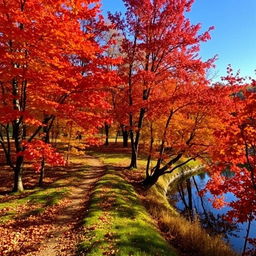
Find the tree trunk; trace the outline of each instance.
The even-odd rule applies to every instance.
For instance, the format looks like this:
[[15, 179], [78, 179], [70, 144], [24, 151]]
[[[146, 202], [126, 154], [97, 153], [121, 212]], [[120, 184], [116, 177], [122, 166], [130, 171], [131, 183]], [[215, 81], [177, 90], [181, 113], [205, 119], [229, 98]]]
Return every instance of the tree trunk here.
[[246, 255], [246, 252], [248, 240], [249, 234], [250, 236], [251, 223], [252, 219], [251, 221], [252, 213], [251, 215], [248, 223], [245, 239], [243, 249], [242, 256]]
[[134, 135], [133, 131], [130, 131], [131, 147], [132, 152], [131, 153], [131, 162], [129, 168], [130, 169], [137, 168], [137, 160], [138, 152], [138, 148], [134, 140]]
[[116, 133], [115, 142], [116, 145], [117, 143], [117, 142], [119, 134], [119, 129]]
[[105, 141], [105, 145], [108, 146], [109, 144], [109, 130], [110, 126], [106, 123], [105, 124], [105, 134], [106, 138]]
[[43, 160], [41, 162], [40, 174], [38, 183], [39, 187], [43, 187], [43, 183], [45, 171], [45, 161], [43, 157]]
[[132, 152], [131, 162], [130, 165], [130, 169], [135, 168], [137, 168], [137, 155], [138, 157], [137, 149], [133, 149]]
[[123, 147], [128, 147], [128, 136], [129, 138], [128, 131], [123, 127], [122, 128], [123, 143]]
[[153, 125], [151, 122], [150, 133], [151, 137], [150, 142], [150, 146], [147, 162], [146, 171], [146, 175], [149, 176], [149, 170], [151, 162], [151, 157], [153, 149], [154, 140], [153, 133]]
[[141, 184], [145, 190], [149, 189], [150, 188], [155, 184], [156, 184], [156, 183], [161, 175], [162, 175], [160, 171], [154, 171], [154, 173], [153, 174], [148, 176], [143, 180]]
[[135, 168], [137, 168], [137, 162], [138, 152], [139, 144], [141, 133], [141, 131], [143, 123], [145, 112], [146, 112], [144, 108], [142, 108], [140, 112], [139, 121], [138, 120], [138, 125], [135, 138], [134, 137], [134, 132], [132, 131], [130, 131], [131, 141], [131, 147], [132, 151], [131, 158], [131, 162], [129, 167], [130, 169]]
[[24, 190], [22, 179], [22, 169], [23, 157], [18, 157], [16, 163], [16, 165], [14, 169], [14, 183], [13, 192], [23, 192]]
[[[13, 192], [20, 192], [24, 191], [22, 180], [22, 169], [24, 158], [21, 154], [24, 152], [24, 147], [22, 146], [22, 142], [26, 135], [26, 128], [23, 122], [23, 116], [21, 116], [12, 122], [13, 132], [14, 143], [17, 157], [16, 158], [16, 162], [14, 168], [13, 167], [14, 173], [14, 183]], [[26, 109], [21, 107], [25, 104], [25, 102], [21, 102], [18, 98], [19, 94], [19, 90], [18, 83], [16, 79], [13, 79], [12, 83], [13, 89], [12, 87], [13, 91], [12, 93], [14, 97], [13, 102], [13, 109], [19, 111]], [[24, 92], [23, 98], [25, 99], [25, 94]]]
[[[44, 127], [43, 130], [44, 135], [43, 140], [46, 143], [50, 143], [50, 131], [53, 126], [53, 123], [55, 118], [53, 118], [50, 123], [50, 124]], [[41, 162], [40, 173], [38, 183], [39, 187], [43, 187], [43, 183], [45, 172], [45, 160], [44, 155]]]

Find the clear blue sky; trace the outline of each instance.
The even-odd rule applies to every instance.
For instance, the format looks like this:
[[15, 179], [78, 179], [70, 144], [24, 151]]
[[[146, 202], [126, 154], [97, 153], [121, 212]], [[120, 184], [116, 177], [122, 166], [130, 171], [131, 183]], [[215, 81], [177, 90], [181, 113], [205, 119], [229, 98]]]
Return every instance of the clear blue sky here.
[[[202, 45], [201, 53], [202, 59], [207, 59], [217, 54], [219, 59], [216, 63], [216, 68], [211, 73], [216, 75], [214, 80], [219, 80], [219, 77], [226, 74], [226, 68], [228, 64], [231, 64], [235, 70], [240, 69], [243, 76], [251, 76], [256, 77], [254, 70], [256, 70], [256, 0], [195, 0], [192, 10], [187, 16], [189, 17], [193, 24], [198, 23], [202, 24], [203, 29], [206, 29], [211, 26], [215, 26], [215, 30], [211, 33], [212, 39]], [[114, 12], [117, 11], [124, 11], [122, 0], [102, 0], [104, 15], [108, 11]]]

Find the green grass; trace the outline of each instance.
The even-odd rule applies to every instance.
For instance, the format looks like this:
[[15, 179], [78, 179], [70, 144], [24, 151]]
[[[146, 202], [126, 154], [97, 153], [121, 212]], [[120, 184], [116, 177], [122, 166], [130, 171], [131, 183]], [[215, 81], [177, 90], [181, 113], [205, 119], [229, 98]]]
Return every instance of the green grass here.
[[[38, 214], [44, 211], [45, 207], [54, 205], [58, 204], [61, 199], [67, 194], [67, 189], [65, 188], [55, 188], [39, 189], [40, 188], [32, 190], [27, 190], [23, 195], [22, 193], [22, 198], [10, 200], [6, 202], [0, 204], [0, 210], [6, 208], [8, 208], [7, 209], [1, 217], [0, 215], [0, 223], [3, 223], [8, 221], [14, 218], [18, 213], [19, 215], [19, 208], [25, 206], [29, 207], [31, 205], [33, 209], [31, 211], [27, 211], [25, 215], [27, 216], [32, 215]], [[12, 195], [18, 195], [20, 194], [16, 193]]]
[[100, 153], [96, 152], [98, 153], [93, 153], [94, 155], [98, 157], [102, 160], [103, 160], [105, 165], [119, 163], [122, 164], [120, 165], [124, 164], [130, 160], [129, 154], [121, 153]]
[[[176, 255], [175, 251], [168, 244], [155, 227], [151, 217], [141, 203], [133, 187], [129, 184], [112, 170], [108, 170], [106, 175], [101, 178], [92, 194], [90, 208], [87, 216], [84, 220], [85, 234], [84, 240], [79, 246], [79, 255], [97, 256], [102, 255], [118, 255], [122, 256], [127, 255], [146, 256], [167, 256]], [[110, 162], [115, 161], [114, 157]], [[107, 161], [109, 163], [109, 157]]]
[[20, 199], [16, 199], [5, 202], [0, 204], [0, 209], [11, 207], [17, 207], [21, 205], [23, 205], [30, 202], [31, 203], [36, 203], [41, 204], [47, 206], [56, 204], [62, 197], [63, 193], [67, 192], [66, 191], [65, 189], [51, 188], [45, 189], [41, 189], [37, 188], [39, 189], [30, 190], [26, 190], [26, 194], [28, 194], [28, 195]]
[[[107, 165], [114, 165], [118, 166], [125, 167], [129, 166], [130, 162], [130, 154], [126, 153], [122, 153], [120, 152], [116, 153], [106, 152], [98, 152], [88, 151], [89, 154], [99, 158]], [[145, 168], [147, 163], [147, 158], [142, 156], [143, 157], [138, 157], [138, 168], [141, 169]]]

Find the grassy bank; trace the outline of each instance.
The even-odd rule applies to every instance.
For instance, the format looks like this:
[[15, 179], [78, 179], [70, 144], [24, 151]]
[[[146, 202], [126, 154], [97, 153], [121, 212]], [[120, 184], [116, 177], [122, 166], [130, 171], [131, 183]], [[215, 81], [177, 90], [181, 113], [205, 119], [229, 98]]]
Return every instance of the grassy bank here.
[[[228, 245], [223, 240], [220, 236], [209, 236], [205, 230], [201, 228], [199, 221], [191, 222], [182, 217], [169, 203], [166, 196], [166, 192], [170, 181], [177, 173], [166, 175], [161, 177], [156, 185], [146, 192], [141, 191], [138, 187], [140, 200], [142, 201], [147, 210], [158, 224], [158, 226], [167, 240], [185, 255], [194, 256], [192, 255], [201, 256], [227, 256], [227, 255], [231, 256], [236, 255]], [[138, 170], [127, 170], [117, 167], [124, 166], [128, 166], [129, 162], [129, 154], [115, 152], [111, 152], [111, 149], [105, 151], [101, 149], [101, 152], [93, 153], [101, 158], [104, 163], [112, 166], [116, 166], [124, 179], [131, 183], [141, 180], [144, 174], [144, 168], [146, 163], [145, 159], [139, 159], [139, 166]], [[189, 167], [193, 168], [195, 163]], [[129, 205], [132, 209], [133, 204]]]
[[130, 184], [117, 174], [116, 170], [109, 169], [106, 175], [101, 178], [96, 187], [92, 195], [91, 202], [87, 217], [84, 219], [85, 233], [84, 241], [79, 246], [79, 255], [97, 256], [100, 255], [118, 255], [122, 256], [126, 255], [147, 256], [165, 256], [177, 255], [174, 250], [164, 239], [154, 225], [154, 222], [138, 198], [138, 196], [134, 189]]
[[157, 185], [153, 187], [146, 193], [144, 203], [147, 209], [150, 213], [158, 222], [159, 227], [171, 244], [175, 244], [178, 245], [178, 248], [182, 248], [182, 251], [188, 255], [193, 256], [193, 255], [198, 256], [233, 256], [237, 255], [223, 240], [220, 236], [209, 236], [205, 230], [201, 228], [201, 226], [198, 220], [191, 222], [189, 221], [179, 214], [171, 207], [166, 197], [166, 194], [164, 192], [169, 184], [167, 178], [161, 178]]

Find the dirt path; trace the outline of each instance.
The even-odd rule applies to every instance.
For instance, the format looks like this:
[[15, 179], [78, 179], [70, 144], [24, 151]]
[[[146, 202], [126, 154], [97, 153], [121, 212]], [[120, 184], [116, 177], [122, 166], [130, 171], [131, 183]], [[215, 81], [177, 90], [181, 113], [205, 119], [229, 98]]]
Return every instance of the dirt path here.
[[67, 206], [61, 213], [57, 218], [54, 224], [54, 228], [53, 232], [49, 235], [48, 239], [42, 242], [38, 253], [33, 253], [33, 256], [70, 256], [75, 255], [76, 246], [81, 238], [82, 234], [82, 227], [81, 222], [86, 213], [87, 209], [87, 204], [89, 200], [91, 192], [96, 183], [99, 179], [104, 173], [104, 168], [102, 164], [99, 160], [94, 158], [90, 156], [85, 156], [86, 158], [87, 165], [92, 166], [86, 172], [85, 179], [80, 182], [79, 185], [73, 186], [68, 197], [68, 202]]

